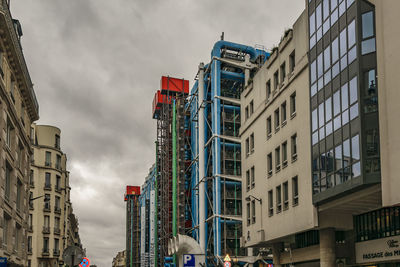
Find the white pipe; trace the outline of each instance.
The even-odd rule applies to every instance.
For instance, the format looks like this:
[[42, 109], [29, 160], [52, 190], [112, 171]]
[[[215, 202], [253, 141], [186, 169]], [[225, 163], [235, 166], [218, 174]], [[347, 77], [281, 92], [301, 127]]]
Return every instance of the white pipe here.
[[198, 151], [199, 149], [199, 158], [198, 162], [199, 174], [198, 178], [199, 180], [199, 233], [199, 242], [202, 253], [204, 253], [206, 245], [205, 242], [206, 233], [205, 232], [205, 186], [203, 180], [205, 176], [205, 163], [204, 148], [205, 142], [204, 137], [205, 125], [205, 121], [204, 110], [205, 112], [204, 104], [205, 100], [204, 87], [204, 63], [200, 63], [199, 68], [198, 93], [198, 111], [199, 109], [198, 118], [199, 124], [198, 128], [199, 134]]

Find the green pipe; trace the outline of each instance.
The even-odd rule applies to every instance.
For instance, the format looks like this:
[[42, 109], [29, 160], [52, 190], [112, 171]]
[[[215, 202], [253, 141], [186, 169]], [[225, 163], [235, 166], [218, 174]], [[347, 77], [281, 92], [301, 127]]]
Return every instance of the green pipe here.
[[[173, 104], [172, 133], [172, 189], [173, 207], [172, 212], [173, 212], [172, 216], [173, 234], [174, 238], [177, 234], [177, 180], [176, 159], [176, 101], [174, 98]], [[174, 265], [176, 262], [176, 255], [174, 255]]]
[[155, 221], [154, 232], [155, 237], [154, 242], [154, 257], [155, 257], [154, 261], [155, 265], [153, 266], [158, 266], [158, 205], [158, 182], [157, 184], [158, 176], [158, 168], [157, 164], [158, 160], [158, 147], [159, 145], [157, 140], [156, 143], [156, 152], [155, 171], [155, 216]]

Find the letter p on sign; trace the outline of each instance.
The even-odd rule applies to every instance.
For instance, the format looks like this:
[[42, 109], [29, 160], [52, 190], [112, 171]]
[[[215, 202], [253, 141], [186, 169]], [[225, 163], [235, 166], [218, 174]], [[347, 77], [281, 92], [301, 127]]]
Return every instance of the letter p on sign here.
[[183, 259], [184, 267], [195, 267], [195, 256], [192, 254], [185, 254], [184, 256], [183, 254]]

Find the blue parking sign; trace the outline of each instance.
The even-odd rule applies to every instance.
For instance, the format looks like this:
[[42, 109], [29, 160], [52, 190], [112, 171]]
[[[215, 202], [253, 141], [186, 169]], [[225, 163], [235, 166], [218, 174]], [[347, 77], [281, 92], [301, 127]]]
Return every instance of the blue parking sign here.
[[7, 258], [5, 257], [0, 257], [0, 267], [7, 267]]
[[184, 255], [183, 256], [183, 261], [184, 267], [195, 267], [195, 255], [191, 254], [186, 254]]

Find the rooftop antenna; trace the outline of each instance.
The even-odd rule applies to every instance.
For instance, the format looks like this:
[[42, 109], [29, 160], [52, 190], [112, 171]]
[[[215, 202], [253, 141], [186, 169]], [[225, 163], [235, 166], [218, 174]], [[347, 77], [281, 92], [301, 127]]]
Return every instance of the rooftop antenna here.
[[224, 39], [224, 32], [222, 32], [221, 37], [220, 37], [223, 42]]

